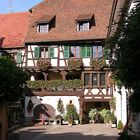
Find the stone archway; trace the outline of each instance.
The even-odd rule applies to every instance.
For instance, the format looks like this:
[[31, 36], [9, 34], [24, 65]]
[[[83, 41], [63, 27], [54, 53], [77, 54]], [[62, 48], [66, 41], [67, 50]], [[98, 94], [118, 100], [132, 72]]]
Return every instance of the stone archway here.
[[47, 104], [41, 104], [37, 105], [34, 109], [34, 120], [42, 120], [42, 116], [44, 116], [44, 119], [49, 118], [53, 118], [54, 120], [55, 116], [55, 110], [51, 105]]

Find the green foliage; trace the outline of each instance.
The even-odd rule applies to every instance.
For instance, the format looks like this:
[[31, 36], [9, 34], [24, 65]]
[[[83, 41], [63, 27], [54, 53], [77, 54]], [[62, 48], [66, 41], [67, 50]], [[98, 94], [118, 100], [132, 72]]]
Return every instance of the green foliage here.
[[95, 108], [90, 110], [88, 115], [90, 119], [90, 120], [94, 120], [95, 116], [97, 112], [97, 109]]
[[68, 68], [71, 70], [75, 70], [82, 67], [83, 63], [82, 58], [69, 58], [67, 64], [68, 62]]
[[129, 101], [129, 106], [131, 111], [134, 112], [138, 112], [139, 114], [140, 110], [140, 87], [138, 87], [134, 89], [134, 93], [130, 96]]
[[140, 89], [138, 92], [138, 88], [140, 85], [140, 73], [139, 69], [140, 65], [140, 47], [139, 43], [140, 39], [140, 0], [138, 3], [128, 15], [126, 11], [125, 10], [122, 14], [123, 19], [119, 22], [118, 29], [114, 35], [114, 36], [110, 38], [109, 42], [110, 46], [113, 46], [115, 57], [115, 58], [112, 62], [111, 67], [113, 72], [114, 78], [121, 86], [123, 85], [127, 87], [132, 88], [134, 91], [133, 95], [130, 98], [129, 102], [131, 110], [138, 112], [140, 111], [139, 107], [140, 105], [139, 101], [140, 97], [139, 95]]
[[64, 113], [64, 109], [63, 100], [62, 102], [61, 98], [58, 100], [57, 109], [62, 115]]
[[121, 120], [118, 121], [117, 129], [121, 130], [122, 128], [123, 130], [123, 124]]
[[112, 38], [109, 39], [110, 46], [114, 46], [115, 54], [115, 58], [112, 62], [112, 63], [111, 67], [117, 81], [121, 81], [124, 86], [129, 87], [135, 88], [134, 87], [138, 82], [139, 84], [140, 78], [139, 70], [140, 64], [140, 49], [139, 45], [140, 35], [139, 36], [140, 30], [140, 6], [140, 2], [137, 3], [139, 3], [136, 8], [133, 9], [129, 15], [125, 15], [127, 14], [126, 12], [122, 13], [123, 18], [122, 19], [119, 24], [119, 28], [118, 29]]
[[114, 97], [112, 97], [109, 103], [111, 108], [114, 110], [116, 109], [116, 98]]
[[100, 114], [103, 118], [105, 123], [109, 123], [111, 119], [111, 111], [109, 110], [104, 109], [100, 111]]
[[116, 124], [116, 118], [114, 114], [114, 112], [112, 112], [111, 115], [111, 122], [112, 124]]
[[94, 68], [92, 69], [98, 70], [102, 69], [102, 68], [107, 66], [104, 58], [98, 59], [94, 59], [93, 57], [90, 61], [90, 66]]
[[26, 81], [28, 78], [27, 74], [24, 72], [23, 71], [21, 68], [17, 67], [15, 62], [10, 58], [5, 56], [1, 56], [0, 59], [0, 100], [12, 101], [16, 101], [20, 99], [19, 98], [23, 96], [24, 91], [24, 87], [26, 83]]
[[74, 120], [78, 120], [79, 119], [76, 109], [77, 108], [73, 105], [75, 104], [69, 103], [66, 107], [66, 112], [67, 110], [65, 118], [69, 123], [73, 124], [74, 122]]
[[82, 81], [80, 80], [77, 79], [73, 80], [51, 80], [45, 81], [41, 80], [33, 81], [27, 81], [27, 87], [33, 89], [43, 89], [41, 88], [48, 90], [56, 90], [61, 87], [63, 89], [78, 89], [82, 88]]

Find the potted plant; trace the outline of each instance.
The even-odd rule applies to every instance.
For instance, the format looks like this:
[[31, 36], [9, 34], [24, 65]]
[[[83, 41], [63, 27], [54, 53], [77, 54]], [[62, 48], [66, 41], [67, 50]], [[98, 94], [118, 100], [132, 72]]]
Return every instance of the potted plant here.
[[94, 123], [95, 116], [97, 112], [97, 109], [95, 108], [90, 110], [88, 115], [92, 123]]
[[111, 127], [114, 128], [116, 127], [116, 118], [114, 114], [114, 112], [112, 112], [111, 115]]
[[121, 120], [119, 120], [118, 123], [117, 127], [118, 133], [119, 134], [121, 134], [123, 131], [123, 124]]
[[76, 124], [75, 123], [74, 119], [75, 120], [78, 120], [78, 115], [76, 109], [76, 108], [72, 102], [71, 100], [69, 104], [67, 104], [66, 109], [67, 112], [66, 113], [65, 119], [67, 120], [70, 125]]
[[61, 98], [59, 98], [57, 106], [57, 109], [60, 114], [63, 114], [64, 113], [64, 109], [63, 100], [62, 102]]
[[43, 71], [47, 71], [48, 69], [51, 65], [50, 60], [46, 58], [41, 58], [37, 60], [37, 66], [39, 69], [39, 70]]

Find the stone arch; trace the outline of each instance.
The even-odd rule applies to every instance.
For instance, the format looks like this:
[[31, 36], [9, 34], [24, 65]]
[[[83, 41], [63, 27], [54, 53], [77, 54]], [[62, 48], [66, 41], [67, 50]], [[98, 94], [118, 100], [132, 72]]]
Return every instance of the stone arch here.
[[55, 118], [55, 110], [51, 105], [47, 104], [40, 104], [35, 107], [33, 113], [34, 111], [33, 116], [34, 114], [34, 120], [41, 120], [43, 115], [44, 117], [44, 119], [51, 118]]

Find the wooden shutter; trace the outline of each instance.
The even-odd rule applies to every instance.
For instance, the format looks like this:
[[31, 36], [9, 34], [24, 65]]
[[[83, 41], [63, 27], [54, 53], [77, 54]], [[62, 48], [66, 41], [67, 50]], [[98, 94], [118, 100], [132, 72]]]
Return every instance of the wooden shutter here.
[[22, 53], [19, 51], [17, 54], [16, 61], [18, 64], [22, 62]]
[[86, 57], [91, 57], [91, 51], [92, 51], [90, 46], [86, 46]]
[[40, 54], [40, 48], [39, 47], [35, 47], [34, 52], [34, 56], [35, 58], [39, 58]]
[[86, 54], [85, 50], [85, 46], [83, 45], [81, 46], [80, 47], [80, 54], [81, 58], [83, 58], [87, 56], [84, 54]]
[[50, 58], [54, 58], [54, 48], [53, 47], [49, 47], [49, 56]]
[[69, 58], [69, 46], [64, 46], [64, 58]]

